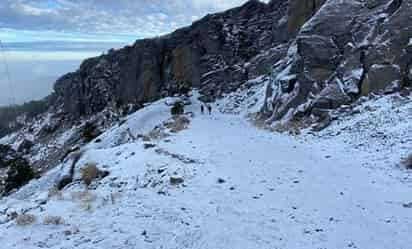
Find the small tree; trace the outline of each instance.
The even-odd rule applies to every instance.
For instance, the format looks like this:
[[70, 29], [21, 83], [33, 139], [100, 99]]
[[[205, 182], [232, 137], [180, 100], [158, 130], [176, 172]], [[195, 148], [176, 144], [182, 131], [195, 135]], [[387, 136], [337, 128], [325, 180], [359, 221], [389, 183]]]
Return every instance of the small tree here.
[[36, 177], [36, 174], [34, 170], [30, 167], [28, 162], [24, 159], [19, 157], [20, 158], [13, 159], [9, 161], [8, 160], [9, 169], [7, 172], [7, 177], [5, 183], [5, 193], [9, 193], [13, 190], [21, 187], [28, 183], [31, 180]]
[[176, 101], [171, 109], [171, 113], [174, 117], [176, 115], [180, 115], [184, 114], [184, 103], [180, 101]]

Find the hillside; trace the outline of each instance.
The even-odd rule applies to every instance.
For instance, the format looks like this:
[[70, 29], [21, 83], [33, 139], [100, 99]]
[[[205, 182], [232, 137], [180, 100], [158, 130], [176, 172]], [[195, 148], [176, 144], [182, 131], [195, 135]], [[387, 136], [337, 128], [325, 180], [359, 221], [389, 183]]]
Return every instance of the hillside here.
[[[2, 244], [7, 248], [130, 248], [279, 248], [407, 248], [411, 242], [409, 234], [411, 222], [410, 202], [411, 178], [410, 172], [399, 170], [398, 159], [403, 147], [409, 147], [412, 140], [408, 134], [409, 126], [403, 126], [394, 120], [411, 114], [411, 104], [399, 107], [397, 98], [382, 98], [365, 102], [362, 109], [368, 106], [375, 108], [373, 112], [356, 115], [355, 121], [345, 119], [316, 136], [307, 134], [297, 138], [258, 129], [240, 115], [215, 112], [210, 116], [200, 114], [200, 104], [193, 96], [192, 104], [185, 109], [194, 114], [187, 129], [173, 134], [167, 129], [163, 130], [166, 137], [144, 141], [140, 139], [119, 144], [121, 131], [129, 127], [133, 134], [147, 134], [155, 127], [160, 127], [169, 117], [169, 107], [164, 104], [172, 99], [160, 100], [128, 117], [125, 125], [111, 129], [100, 136], [101, 142], [87, 146], [86, 153], [77, 164], [74, 183], [57, 194], [49, 189], [63, 171], [59, 167], [2, 201], [0, 206], [1, 220], [6, 223], [0, 226]], [[80, 181], [80, 168], [91, 162], [97, 163], [98, 167], [109, 171], [111, 175], [92, 184], [88, 191]], [[12, 221], [6, 222], [13, 212], [31, 214], [36, 218], [32, 225], [17, 225]], [[375, 131], [371, 120], [375, 115], [384, 126]], [[405, 142], [400, 149], [384, 146], [401, 139]], [[387, 137], [384, 144], [374, 136], [383, 132]], [[362, 134], [346, 128], [349, 127], [364, 127]], [[56, 224], [44, 225], [44, 219], [59, 220]], [[386, 110], [393, 108], [400, 111], [387, 116]], [[230, 110], [229, 106], [220, 103], [220, 110]], [[230, 97], [221, 102], [231, 103]], [[60, 167], [69, 167], [69, 161]], [[366, 146], [358, 144], [360, 139]]]
[[[165, 36], [141, 40], [130, 46], [84, 61], [78, 70], [63, 76], [55, 83], [55, 91], [38, 105], [44, 111], [18, 114], [13, 131], [0, 139], [0, 242], [7, 248], [206, 248], [358, 248], [366, 249], [409, 248], [411, 244], [412, 199], [409, 193], [412, 187], [412, 174], [405, 160], [411, 152], [412, 104], [410, 85], [412, 80], [411, 23], [412, 0], [353, 0], [287, 1], [273, 0], [267, 3], [252, 0], [237, 8], [207, 16], [189, 26]], [[201, 105], [207, 109], [201, 114]]]

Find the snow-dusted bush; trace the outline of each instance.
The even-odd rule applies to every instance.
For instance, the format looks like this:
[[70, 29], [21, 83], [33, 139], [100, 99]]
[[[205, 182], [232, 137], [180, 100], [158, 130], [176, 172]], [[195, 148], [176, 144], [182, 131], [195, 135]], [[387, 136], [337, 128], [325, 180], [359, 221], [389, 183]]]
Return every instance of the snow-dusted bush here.
[[165, 123], [165, 126], [170, 129], [171, 132], [176, 133], [177, 133], [185, 129], [187, 129], [190, 123], [190, 119], [185, 116], [174, 116], [171, 121]]
[[81, 208], [87, 211], [91, 210], [92, 209], [92, 205], [97, 199], [97, 197], [93, 192], [89, 191], [85, 190], [87, 191], [80, 191], [72, 192], [71, 195], [72, 201], [79, 202]]
[[30, 214], [21, 214], [19, 215], [18, 215], [15, 221], [17, 225], [21, 226], [25, 226], [30, 225], [36, 222], [36, 217], [34, 215]]
[[108, 172], [99, 170], [95, 162], [89, 162], [91, 163], [87, 163], [81, 170], [81, 179], [88, 187], [95, 179], [102, 178], [108, 175]]
[[60, 225], [64, 224], [64, 219], [62, 217], [58, 216], [46, 216], [43, 221], [43, 224], [46, 225]]

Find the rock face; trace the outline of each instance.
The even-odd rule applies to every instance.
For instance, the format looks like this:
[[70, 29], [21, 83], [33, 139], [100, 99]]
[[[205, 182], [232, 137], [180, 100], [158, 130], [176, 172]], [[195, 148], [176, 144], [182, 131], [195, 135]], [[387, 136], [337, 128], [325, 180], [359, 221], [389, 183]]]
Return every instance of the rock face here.
[[[412, 44], [409, 40], [412, 36], [412, 20], [410, 16], [412, 9], [412, 0], [369, 0], [365, 1], [341, 0], [328, 0], [319, 8], [324, 1], [291, 1], [290, 11], [292, 11], [289, 27], [289, 31], [294, 31], [302, 22], [298, 13], [303, 13], [302, 18], [314, 15], [301, 28], [296, 37], [295, 41], [291, 43], [287, 56], [273, 68], [272, 79], [267, 90], [266, 102], [262, 109], [262, 117], [269, 122], [280, 120], [294, 120], [310, 114], [316, 115], [319, 109], [332, 109], [355, 100], [362, 95], [386, 90], [390, 88], [395, 89], [410, 84], [411, 80], [412, 50]], [[313, 6], [314, 14], [309, 11]], [[305, 2], [301, 6], [296, 3]]]
[[303, 24], [309, 19], [316, 14], [316, 13], [320, 8], [327, 0], [289, 0], [289, 8], [288, 31], [293, 37], [299, 31]]
[[[188, 27], [180, 29], [168, 35], [151, 39], [138, 40], [133, 45], [117, 50], [111, 50], [101, 56], [85, 60], [77, 71], [63, 76], [55, 84], [53, 94], [46, 99], [48, 104], [61, 114], [63, 123], [69, 118], [76, 121], [78, 117], [99, 113], [106, 108], [114, 109], [125, 106], [130, 110], [136, 110], [145, 103], [167, 96], [185, 92], [193, 87], [200, 90], [202, 101], [212, 101], [226, 93], [236, 90], [248, 80], [264, 74], [273, 74], [267, 88], [265, 100], [259, 116], [269, 123], [280, 120], [293, 120], [319, 113], [324, 117], [325, 111], [352, 102], [361, 96], [373, 92], [397, 90], [412, 83], [412, 21], [410, 17], [412, 0], [272, 0], [266, 4], [257, 0], [251, 0], [242, 6], [220, 13], [207, 16]], [[52, 132], [56, 124], [44, 130], [45, 134]]]
[[281, 47], [271, 49], [289, 40], [286, 35], [287, 25], [287, 3], [279, 0], [272, 1], [268, 4], [253, 0], [240, 7], [232, 9], [222, 13], [209, 15], [194, 23], [189, 27], [178, 30], [166, 36], [150, 39], [138, 40], [135, 44], [116, 51], [112, 50], [104, 55], [84, 61], [78, 71], [65, 75], [57, 81], [54, 88], [53, 105], [62, 107], [65, 112], [78, 116], [99, 112], [108, 105], [118, 105], [130, 104], [140, 105], [145, 102], [154, 100], [165, 95], [171, 95], [180, 91], [184, 88], [191, 87], [199, 88], [205, 100], [212, 100], [223, 93], [237, 89], [243, 82], [257, 74], [269, 73], [274, 59], [283, 57], [286, 50]]

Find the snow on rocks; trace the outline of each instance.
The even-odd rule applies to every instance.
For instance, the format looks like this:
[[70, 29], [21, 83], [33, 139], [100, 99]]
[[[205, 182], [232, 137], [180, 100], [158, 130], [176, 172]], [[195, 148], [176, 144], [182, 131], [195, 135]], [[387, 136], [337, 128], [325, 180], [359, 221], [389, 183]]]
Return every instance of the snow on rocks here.
[[[94, 162], [100, 167], [111, 172], [109, 176], [93, 183], [88, 188], [76, 181], [62, 191], [45, 193], [56, 173], [52, 171], [47, 175], [23, 188], [17, 193], [0, 201], [0, 218], [3, 219], [5, 212], [22, 211], [37, 218], [35, 223], [24, 227], [18, 226], [9, 219], [0, 225], [0, 242], [4, 248], [54, 248], [58, 249], [81, 248], [250, 248], [407, 248], [412, 242], [410, 235], [412, 216], [409, 209], [411, 184], [398, 176], [408, 174], [393, 166], [402, 152], [392, 155], [391, 140], [396, 148], [409, 147], [408, 122], [400, 122], [410, 114], [410, 100], [388, 96], [365, 102], [360, 106], [360, 113], [342, 118], [317, 135], [305, 134], [297, 138], [256, 128], [241, 115], [214, 112], [210, 115], [202, 115], [195, 95], [186, 110], [193, 113], [189, 127], [165, 138], [149, 141], [156, 147], [144, 150], [145, 141], [137, 140], [116, 144], [117, 135], [129, 128], [136, 134], [149, 132], [169, 118], [169, 108], [160, 100], [130, 116], [122, 126], [112, 128], [101, 136], [102, 142], [90, 144], [78, 164]], [[65, 221], [47, 225], [43, 221], [48, 217]], [[218, 103], [224, 111], [232, 95]], [[237, 107], [239, 113], [247, 114], [250, 110], [245, 105]], [[364, 147], [356, 147], [359, 142], [369, 143]], [[182, 158], [194, 159], [187, 164]], [[388, 137], [382, 141], [381, 131]], [[371, 152], [379, 148], [381, 154]], [[403, 145], [395, 145], [403, 140]], [[384, 161], [381, 156], [388, 156]], [[371, 162], [368, 167], [362, 166]]]

